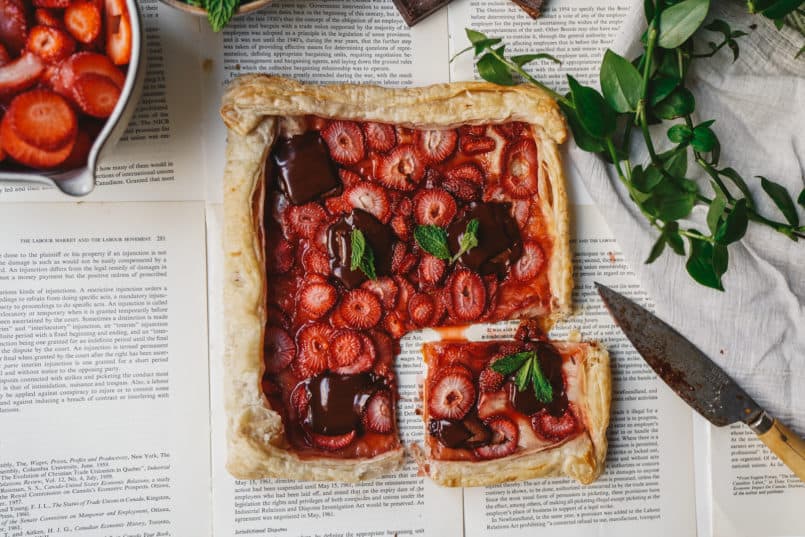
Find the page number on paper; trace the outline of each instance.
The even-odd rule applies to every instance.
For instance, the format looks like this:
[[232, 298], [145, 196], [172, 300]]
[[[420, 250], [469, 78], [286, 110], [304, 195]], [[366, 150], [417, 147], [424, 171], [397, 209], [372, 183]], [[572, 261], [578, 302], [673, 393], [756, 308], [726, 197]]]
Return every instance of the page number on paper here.
[[156, 235], [156, 236], [155, 240], [158, 242], [164, 242], [166, 239], [167, 238], [163, 235]]

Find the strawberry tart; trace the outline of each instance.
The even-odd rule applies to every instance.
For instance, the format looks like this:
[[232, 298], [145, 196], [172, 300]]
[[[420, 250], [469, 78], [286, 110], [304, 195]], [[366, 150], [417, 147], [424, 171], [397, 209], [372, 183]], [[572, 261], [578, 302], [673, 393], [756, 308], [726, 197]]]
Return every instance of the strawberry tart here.
[[[393, 362], [403, 334], [429, 326], [454, 336], [466, 325], [529, 318], [529, 333], [540, 334], [569, 313], [572, 283], [564, 180], [557, 145], [565, 139], [565, 126], [556, 104], [539, 89], [519, 87], [502, 88], [483, 83], [458, 83], [403, 90], [357, 85], [315, 86], [271, 76], [250, 75], [237, 79], [225, 94], [222, 115], [229, 129], [225, 178], [225, 234], [226, 402], [228, 418], [228, 470], [238, 478], [284, 477], [299, 479], [355, 481], [382, 475], [400, 466], [404, 452], [397, 430], [397, 388]], [[609, 372], [604, 353], [594, 345], [549, 344], [541, 335], [538, 341], [521, 339], [512, 355], [537, 354], [511, 371], [502, 368], [500, 386], [485, 392], [478, 383], [494, 369], [503, 347], [456, 342], [425, 348], [429, 374], [425, 389], [426, 445], [415, 450], [423, 472], [445, 485], [481, 484], [516, 478], [506, 472], [476, 480], [460, 477], [466, 464], [493, 469], [512, 458], [542, 465], [542, 456], [586, 459], [591, 468], [574, 472], [566, 462], [555, 463], [549, 471], [521, 470], [521, 478], [564, 473], [587, 483], [599, 474], [606, 448], [604, 433], [608, 419]], [[531, 379], [544, 358], [557, 403], [545, 403], [530, 414], [517, 405], [520, 370], [527, 367]], [[471, 436], [456, 442], [453, 432], [464, 427]], [[511, 393], [512, 404], [500, 406], [505, 393]], [[467, 358], [445, 359], [446, 351]], [[590, 396], [599, 407], [591, 412]]]

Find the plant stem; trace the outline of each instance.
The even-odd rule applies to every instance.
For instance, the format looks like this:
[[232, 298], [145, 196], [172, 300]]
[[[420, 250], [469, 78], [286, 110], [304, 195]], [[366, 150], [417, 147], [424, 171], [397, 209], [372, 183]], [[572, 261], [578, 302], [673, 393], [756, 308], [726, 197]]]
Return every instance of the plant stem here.
[[549, 93], [553, 99], [569, 107], [574, 108], [573, 103], [557, 92], [542, 83], [531, 75], [520, 66], [499, 54], [493, 49], [490, 46], [486, 51], [500, 61], [504, 63], [511, 69], [521, 75], [525, 80]]

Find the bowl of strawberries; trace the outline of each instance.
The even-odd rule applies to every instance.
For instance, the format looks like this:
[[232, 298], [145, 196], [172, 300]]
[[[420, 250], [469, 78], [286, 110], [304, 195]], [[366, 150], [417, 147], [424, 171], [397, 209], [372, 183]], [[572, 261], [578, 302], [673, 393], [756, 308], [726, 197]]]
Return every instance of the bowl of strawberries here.
[[122, 134], [137, 105], [145, 73], [141, 24], [135, 0], [0, 0], [0, 181], [48, 183], [71, 195], [84, 195], [94, 190], [97, 161], [113, 147]]

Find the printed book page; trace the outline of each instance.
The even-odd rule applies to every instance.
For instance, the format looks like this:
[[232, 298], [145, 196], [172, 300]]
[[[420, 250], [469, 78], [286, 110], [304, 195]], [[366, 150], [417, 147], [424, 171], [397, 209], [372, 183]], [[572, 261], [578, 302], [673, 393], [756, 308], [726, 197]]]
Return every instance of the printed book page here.
[[210, 474], [206, 309], [204, 206], [198, 202], [137, 204], [7, 204], [0, 214], [0, 354], [0, 537], [61, 534], [104, 537], [159, 535], [209, 536], [209, 518], [197, 515], [208, 511]]
[[[138, 0], [143, 23], [147, 70], [141, 99], [133, 117], [119, 143], [114, 147], [112, 156], [99, 162], [96, 178], [97, 188], [81, 201], [169, 201], [204, 200], [205, 193], [203, 176], [199, 164], [202, 155], [203, 131], [198, 130], [199, 111], [208, 104], [201, 101], [201, 61], [199, 55], [200, 26], [204, 21], [178, 11], [157, 0]], [[39, 201], [65, 202], [71, 200], [56, 189], [47, 186], [0, 183], [0, 202]]]

